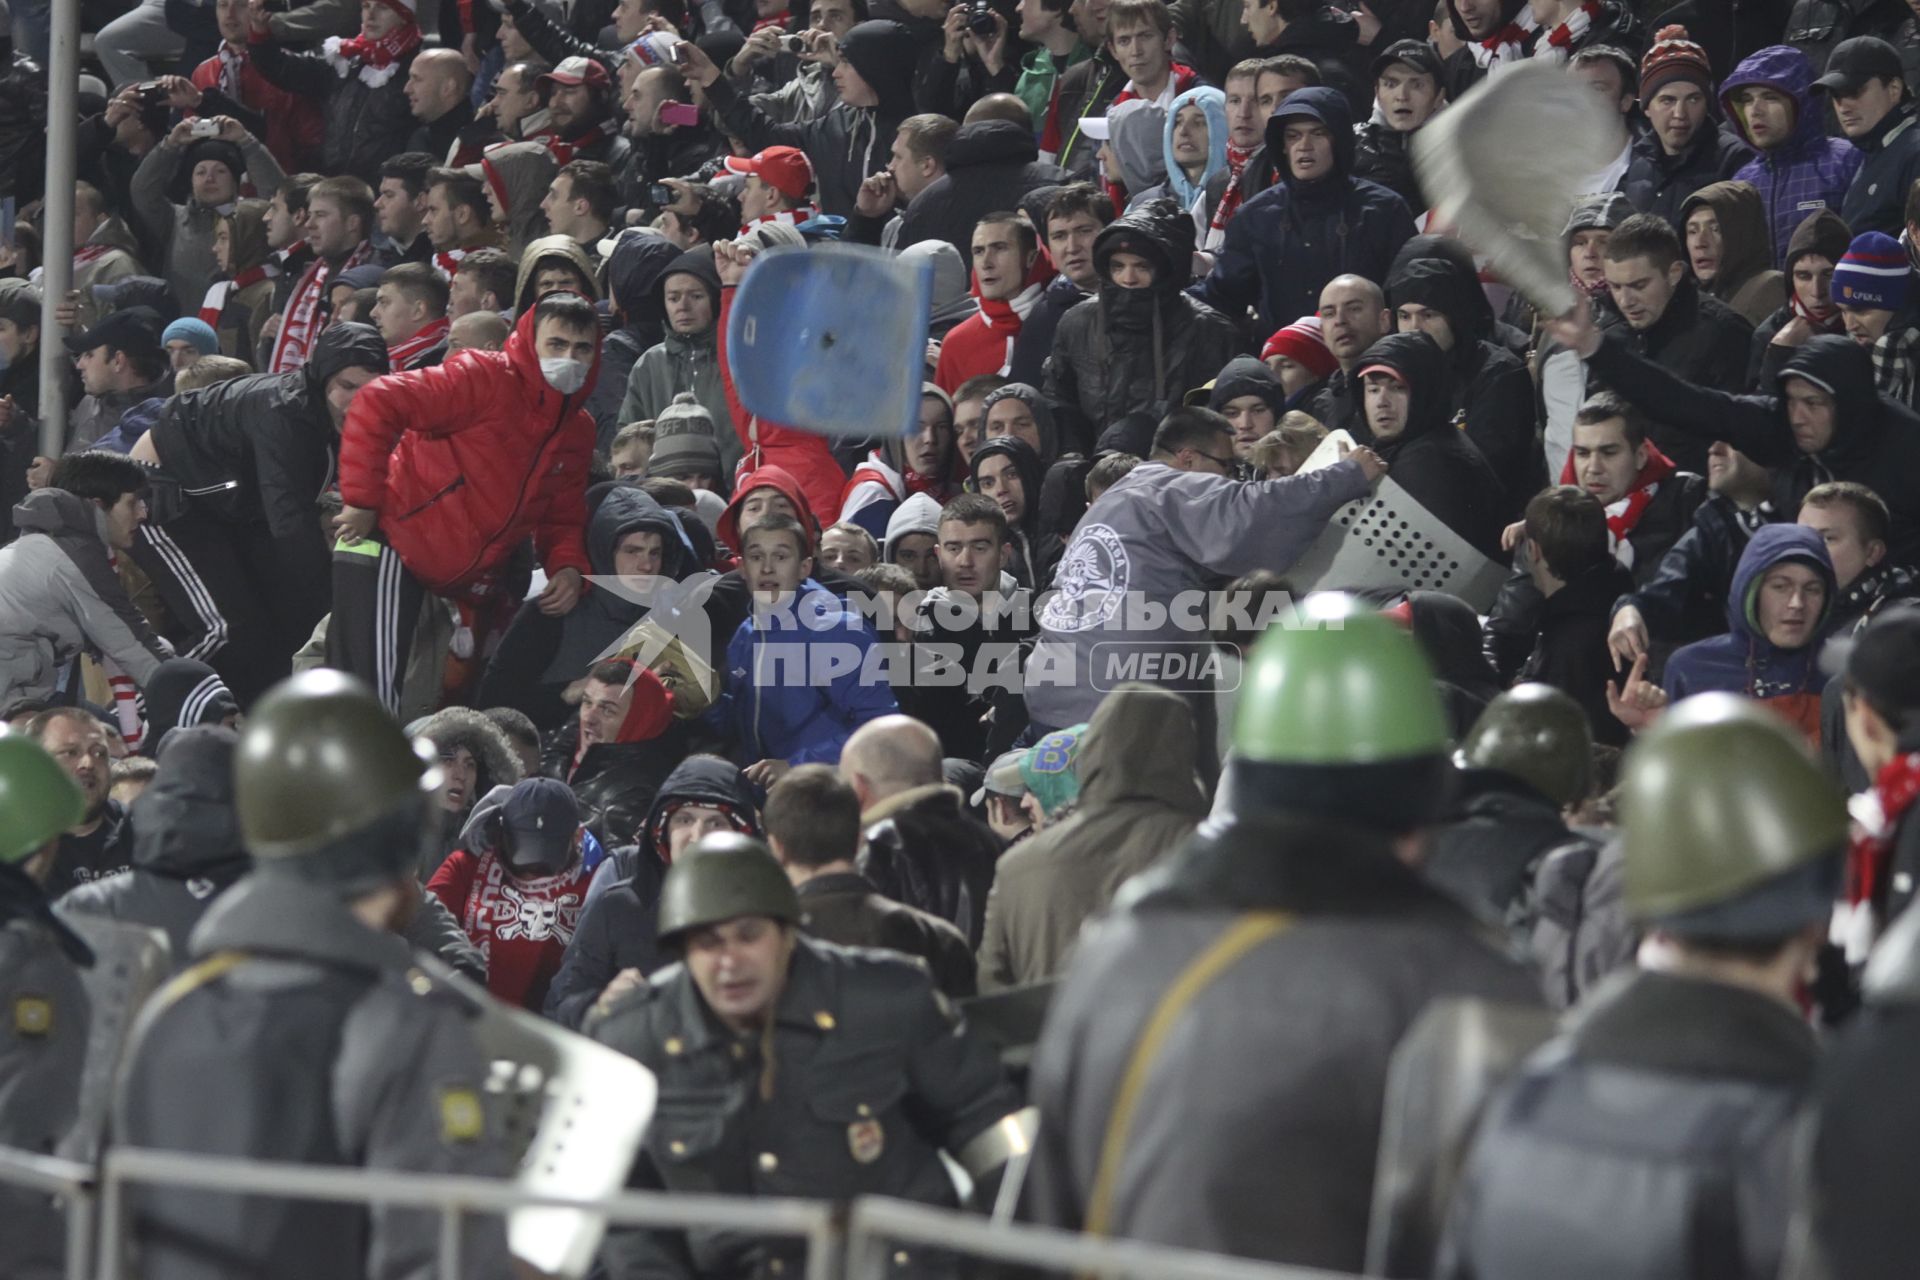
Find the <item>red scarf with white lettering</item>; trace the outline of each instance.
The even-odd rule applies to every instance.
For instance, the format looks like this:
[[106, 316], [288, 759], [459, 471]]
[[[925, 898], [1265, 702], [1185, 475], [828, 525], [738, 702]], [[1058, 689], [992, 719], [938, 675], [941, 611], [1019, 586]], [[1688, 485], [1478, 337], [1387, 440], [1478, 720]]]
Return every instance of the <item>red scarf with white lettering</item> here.
[[262, 280], [274, 278], [280, 274], [276, 266], [263, 263], [242, 272], [233, 279], [217, 282], [211, 286], [198, 311], [198, 318], [217, 331], [226, 306], [235, 295]]
[[1897, 756], [1877, 771], [1872, 788], [1853, 799], [1849, 807], [1855, 818], [1846, 869], [1846, 905], [1836, 913], [1835, 941], [1845, 945], [1850, 960], [1863, 963], [1881, 924], [1874, 916], [1874, 905], [1892, 857], [1895, 834], [1903, 817], [1920, 798], [1920, 752], [1909, 752]]
[[[288, 372], [304, 365], [314, 342], [323, 327], [322, 309], [327, 297], [327, 282], [334, 273], [325, 256], [317, 258], [296, 284], [284, 311], [267, 372]], [[362, 241], [339, 266], [338, 271], [346, 271], [369, 260], [374, 252], [369, 241]]]
[[245, 49], [230, 42], [223, 41], [217, 53], [218, 67], [216, 86], [221, 93], [237, 101], [241, 100], [241, 81], [246, 59]]
[[322, 44], [322, 56], [341, 78], [357, 73], [362, 82], [377, 88], [389, 82], [398, 72], [400, 63], [420, 47], [422, 40], [421, 30], [409, 14], [408, 19], [384, 36], [373, 40], [363, 35], [350, 38], [329, 37]]
[[410, 367], [410, 361], [425, 353], [444, 340], [450, 327], [449, 319], [444, 316], [430, 322], [410, 337], [389, 347], [389, 366], [397, 371]]

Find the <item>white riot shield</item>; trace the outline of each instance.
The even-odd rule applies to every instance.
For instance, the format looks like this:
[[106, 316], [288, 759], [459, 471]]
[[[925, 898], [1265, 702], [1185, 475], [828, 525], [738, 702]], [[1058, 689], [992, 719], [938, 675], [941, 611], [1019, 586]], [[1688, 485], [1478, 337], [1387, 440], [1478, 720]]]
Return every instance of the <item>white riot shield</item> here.
[[1457, 1176], [1483, 1106], [1495, 1087], [1554, 1031], [1554, 1017], [1544, 1009], [1456, 997], [1431, 1003], [1396, 1048], [1390, 1062], [1369, 1225], [1365, 1275], [1414, 1278], [1429, 1275]]
[[93, 968], [80, 970], [90, 1007], [87, 1049], [75, 1122], [60, 1150], [62, 1156], [89, 1164], [98, 1158], [113, 1100], [116, 1082], [130, 1031], [144, 1003], [168, 980], [172, 970], [171, 948], [166, 935], [160, 930], [99, 916], [62, 912], [61, 920], [84, 940], [96, 955]]
[[[1475, 549], [1418, 502], [1388, 474], [1372, 493], [1339, 509], [1308, 551], [1285, 574], [1299, 594], [1326, 590], [1407, 592], [1417, 590], [1439, 591], [1462, 599], [1480, 613], [1487, 613], [1510, 570]], [[1325, 438], [1301, 467], [1302, 473], [1338, 463], [1342, 444], [1350, 449], [1355, 442], [1346, 431], [1335, 431]]]
[[1498, 71], [1468, 92], [1413, 135], [1412, 149], [1419, 183], [1432, 199], [1431, 223], [1451, 228], [1505, 282], [1517, 288], [1546, 316], [1564, 315], [1580, 301], [1571, 288], [1563, 233], [1575, 199], [1593, 186], [1593, 177], [1617, 158], [1627, 142], [1619, 114], [1598, 110], [1592, 93], [1560, 63], [1541, 59]]
[[[629, 1057], [526, 1012], [498, 1002], [476, 984], [423, 955], [415, 960], [438, 981], [467, 998], [476, 1012], [471, 1027], [492, 1068], [486, 1084], [490, 1113], [501, 1118], [519, 1165], [514, 1180], [527, 1191], [583, 1198], [611, 1196], [623, 1190], [656, 1108], [658, 1082], [648, 1069]], [[507, 1215], [508, 1243], [513, 1254], [546, 1275], [577, 1278], [587, 1275], [608, 1225], [602, 1216], [582, 1210], [534, 1206]]]

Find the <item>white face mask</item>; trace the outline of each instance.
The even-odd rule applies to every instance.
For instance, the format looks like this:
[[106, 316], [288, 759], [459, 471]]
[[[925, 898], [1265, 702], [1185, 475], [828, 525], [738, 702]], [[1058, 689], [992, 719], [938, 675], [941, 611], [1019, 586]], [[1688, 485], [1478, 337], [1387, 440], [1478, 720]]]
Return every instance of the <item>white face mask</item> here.
[[540, 362], [541, 371], [548, 384], [563, 395], [570, 395], [580, 390], [586, 383], [590, 370], [588, 363], [566, 358], [543, 358]]

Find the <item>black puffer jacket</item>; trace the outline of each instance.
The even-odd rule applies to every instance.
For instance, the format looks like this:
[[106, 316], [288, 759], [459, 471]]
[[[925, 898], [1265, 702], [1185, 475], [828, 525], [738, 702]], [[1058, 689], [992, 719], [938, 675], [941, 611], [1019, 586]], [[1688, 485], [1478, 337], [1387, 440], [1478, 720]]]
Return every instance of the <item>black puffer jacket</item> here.
[[[1181, 291], [1189, 275], [1196, 233], [1191, 216], [1170, 198], [1149, 201], [1104, 228], [1095, 242], [1094, 259], [1101, 282], [1097, 295], [1071, 308], [1059, 322], [1043, 388], [1067, 439], [1090, 440], [1130, 412], [1144, 411], [1158, 418], [1193, 389], [1207, 383], [1229, 359], [1245, 351], [1239, 327], [1210, 306]], [[1111, 257], [1117, 250], [1137, 254], [1154, 264], [1154, 284], [1145, 290], [1119, 288], [1107, 278]]]
[[640, 830], [637, 844], [616, 850], [595, 877], [615, 877], [615, 884], [590, 895], [560, 969], [549, 988], [544, 1011], [547, 1018], [577, 1029], [592, 1004], [616, 974], [627, 967], [650, 971], [662, 961], [657, 938], [657, 899], [667, 863], [663, 826], [672, 809], [688, 804], [724, 809], [733, 815], [735, 827], [752, 835], [761, 834], [751, 789], [738, 768], [716, 756], [696, 755], [685, 759], [663, 782]]
[[1483, 455], [1463, 433], [1449, 426], [1444, 352], [1424, 333], [1391, 334], [1374, 343], [1362, 356], [1358, 367], [1385, 366], [1398, 371], [1412, 389], [1407, 422], [1399, 435], [1390, 441], [1376, 440], [1368, 428], [1360, 442], [1372, 445], [1389, 464], [1394, 480], [1446, 526], [1490, 558], [1501, 559], [1502, 492], [1499, 480]]
[[405, 148], [417, 124], [404, 91], [414, 55], [409, 55], [391, 68], [395, 74], [377, 87], [366, 84], [356, 71], [342, 77], [319, 53], [294, 53], [270, 39], [248, 44], [250, 61], [268, 81], [291, 93], [324, 103], [325, 132], [321, 167], [326, 174], [357, 176], [374, 188], [378, 186], [380, 165]]
[[860, 870], [883, 896], [933, 914], [956, 926], [967, 938], [970, 947], [977, 949], [981, 943], [987, 900], [1001, 848], [997, 839], [985, 825], [964, 811], [959, 789], [942, 783], [909, 789], [874, 805], [863, 816], [866, 844], [857, 861]]
[[806, 152], [814, 170], [821, 212], [851, 218], [858, 189], [867, 176], [886, 168], [898, 124], [914, 112], [912, 86], [915, 52], [913, 37], [905, 26], [884, 19], [857, 23], [841, 41], [841, 53], [877, 93], [878, 106], [858, 109], [842, 101], [835, 104], [823, 117], [801, 124], [776, 124], [724, 76], [704, 90], [725, 131], [756, 151], [775, 145], [795, 146]]
[[59, 899], [61, 912], [101, 916], [162, 930], [169, 938], [175, 971], [186, 965], [188, 935], [216, 898], [251, 868], [252, 861], [243, 844], [234, 807], [233, 760], [238, 735], [217, 725], [179, 730], [169, 739], [154, 780], [132, 806], [132, 870], [127, 874], [84, 883]]
[[945, 157], [946, 172], [921, 191], [903, 211], [897, 245], [902, 248], [924, 240], [944, 239], [955, 246], [965, 260], [971, 259], [971, 236], [975, 223], [988, 212], [1018, 209], [1028, 193], [1040, 187], [1066, 183], [1071, 175], [1056, 165], [1040, 162], [1032, 131], [1006, 120], [986, 120], [962, 126], [950, 143]]
[[1410, 144], [1413, 134], [1392, 129], [1376, 116], [1362, 124], [1356, 131], [1354, 176], [1377, 184], [1395, 192], [1416, 216], [1426, 211], [1430, 202], [1420, 188], [1413, 165]]
[[1388, 306], [1395, 311], [1410, 302], [1444, 314], [1453, 333], [1453, 345], [1447, 356], [1452, 416], [1495, 470], [1505, 494], [1502, 517], [1517, 520], [1525, 504], [1545, 483], [1545, 463], [1536, 430], [1533, 382], [1524, 364], [1493, 339], [1495, 320], [1471, 255], [1456, 241], [1437, 236], [1417, 236], [1400, 249], [1387, 280]]
[[325, 329], [303, 368], [285, 373], [246, 376], [169, 398], [151, 432], [165, 473], [179, 488], [157, 489], [152, 519], [161, 524], [172, 514], [158, 495], [165, 492], [193, 514], [252, 530], [234, 536], [272, 540], [280, 573], [271, 586], [278, 597], [275, 613], [295, 635], [296, 647], [326, 611], [330, 593], [329, 547], [321, 532], [317, 502], [333, 475], [338, 436], [325, 395], [326, 381], [347, 368], [361, 368], [384, 374], [388, 368], [387, 348], [376, 329], [364, 323], [341, 323]]
[[611, 848], [629, 844], [656, 801], [663, 784], [686, 753], [688, 740], [684, 722], [676, 719], [657, 737], [637, 742], [600, 742], [589, 747], [577, 766], [569, 770], [580, 742], [577, 718], [562, 726], [550, 741], [540, 763], [543, 774], [566, 781], [576, 795], [587, 824], [604, 846]]

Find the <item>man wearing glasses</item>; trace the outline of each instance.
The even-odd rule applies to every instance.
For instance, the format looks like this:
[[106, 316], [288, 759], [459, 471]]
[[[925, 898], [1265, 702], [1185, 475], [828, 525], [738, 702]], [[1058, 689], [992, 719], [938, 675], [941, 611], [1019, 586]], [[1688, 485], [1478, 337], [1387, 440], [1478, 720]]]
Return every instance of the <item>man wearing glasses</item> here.
[[[1206, 584], [1261, 569], [1284, 573], [1311, 545], [1338, 508], [1367, 494], [1388, 467], [1372, 449], [1358, 447], [1333, 466], [1283, 479], [1242, 482], [1234, 479], [1233, 428], [1226, 418], [1210, 410], [1189, 406], [1172, 411], [1158, 426], [1147, 461], [1114, 483], [1087, 509], [1058, 567], [1054, 590], [1040, 610], [1041, 637], [1025, 674], [1029, 716], [1039, 733], [1088, 720], [1108, 689], [1125, 680], [1144, 680], [1182, 693], [1210, 693], [1214, 684]], [[1196, 698], [1196, 710], [1206, 715], [1201, 743], [1212, 742], [1211, 698]]]

